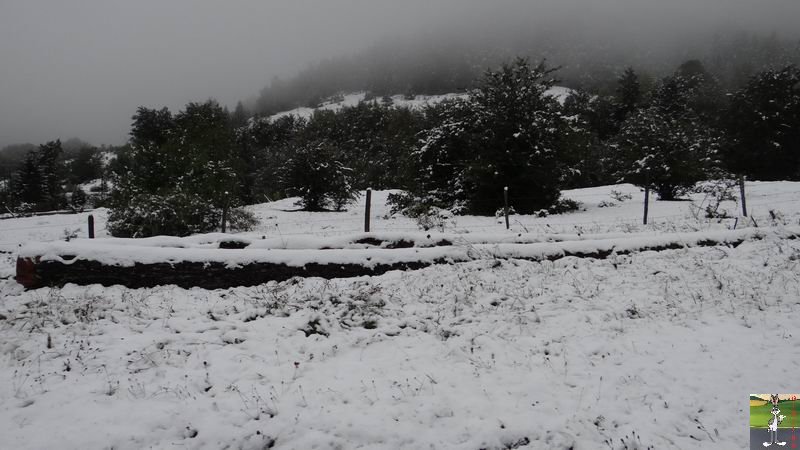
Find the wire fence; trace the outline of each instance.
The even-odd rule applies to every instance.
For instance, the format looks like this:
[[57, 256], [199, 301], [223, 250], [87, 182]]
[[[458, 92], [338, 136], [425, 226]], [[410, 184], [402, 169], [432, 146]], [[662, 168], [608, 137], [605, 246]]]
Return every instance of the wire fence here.
[[[748, 226], [768, 224], [776, 218], [768, 210], [779, 210], [787, 205], [799, 205], [797, 211], [791, 210], [790, 220], [796, 220], [800, 214], [800, 192], [748, 193], [747, 200], [751, 218], [746, 221], [735, 217], [725, 218], [706, 218], [703, 211], [691, 211], [689, 202], [680, 202], [688, 205], [682, 213], [649, 215], [649, 225], [643, 225], [641, 216], [632, 215], [630, 210], [615, 212], [613, 207], [608, 208], [605, 216], [589, 220], [571, 220], [564, 214], [545, 217], [536, 217], [532, 215], [510, 215], [510, 232], [541, 233], [578, 233], [582, 234], [621, 231], [658, 231], [670, 228], [702, 229], [714, 226]], [[268, 237], [301, 236], [338, 236], [363, 232], [364, 213], [352, 210], [325, 217], [317, 217], [315, 212], [261, 211], [262, 223], [251, 233]], [[379, 214], [371, 216], [371, 232], [404, 232], [443, 231], [456, 234], [474, 232], [507, 232], [503, 217], [456, 216], [445, 221], [439, 226], [425, 228], [410, 218]], [[87, 226], [86, 213], [68, 222], [42, 223], [23, 225], [6, 221], [0, 222], [0, 251], [6, 252], [31, 239], [60, 239], [64, 233], [71, 234], [78, 230], [80, 235], [85, 235]], [[609, 197], [607, 193], [572, 195], [566, 193], [565, 198], [592, 198], [601, 200]], [[97, 223], [98, 235], [102, 236], [108, 233], [102, 216]], [[54, 230], [47, 236], [43, 236], [35, 231]], [[658, 211], [658, 203], [651, 204], [651, 211]], [[20, 235], [12, 237], [8, 233]]]

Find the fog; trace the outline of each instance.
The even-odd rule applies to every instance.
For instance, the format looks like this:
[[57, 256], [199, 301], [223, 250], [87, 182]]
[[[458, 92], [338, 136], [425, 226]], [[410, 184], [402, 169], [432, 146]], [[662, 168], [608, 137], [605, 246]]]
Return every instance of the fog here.
[[51, 139], [77, 137], [95, 144], [122, 144], [126, 139], [131, 116], [139, 105], [180, 109], [185, 103], [213, 97], [232, 108], [237, 101], [252, 98], [275, 76], [287, 78], [320, 59], [358, 53], [380, 41], [423, 35], [435, 41], [440, 34], [461, 35], [472, 40], [513, 39], [514, 30], [544, 26], [557, 39], [600, 40], [611, 46], [631, 40], [658, 48], [697, 45], [686, 37], [697, 31], [740, 30], [793, 37], [800, 19], [800, 3], [796, 0], [550, 0], [546, 1], [498, 0], [299, 0], [225, 1], [203, 0], [138, 1], [86, 0], [67, 2], [59, 0], [0, 0], [0, 146], [20, 142], [40, 143]]

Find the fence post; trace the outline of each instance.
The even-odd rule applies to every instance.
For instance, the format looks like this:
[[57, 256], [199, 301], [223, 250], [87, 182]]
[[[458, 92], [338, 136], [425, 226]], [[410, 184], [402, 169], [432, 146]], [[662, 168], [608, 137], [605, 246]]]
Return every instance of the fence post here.
[[742, 175], [739, 178], [740, 196], [742, 207], [742, 213], [744, 217], [747, 217], [748, 215], [746, 203], [745, 182], [746, 177]]
[[506, 229], [510, 229], [509, 218], [509, 214], [508, 193], [508, 186], [504, 187], [504, 210]]
[[643, 224], [646, 225], [648, 224], [648, 220], [649, 200], [649, 185], [646, 185], [645, 188], [644, 205]]
[[90, 214], [88, 217], [88, 236], [91, 240], [95, 238], [95, 228], [94, 219], [93, 215]]
[[229, 204], [228, 193], [226, 190], [225, 194], [225, 197], [223, 205], [222, 217], [221, 226], [221, 233], [226, 233], [227, 225], [227, 220], [228, 210]]
[[366, 193], [365, 219], [365, 223], [364, 228], [365, 232], [370, 232], [370, 225], [371, 203], [371, 196], [372, 192], [371, 188], [367, 188]]

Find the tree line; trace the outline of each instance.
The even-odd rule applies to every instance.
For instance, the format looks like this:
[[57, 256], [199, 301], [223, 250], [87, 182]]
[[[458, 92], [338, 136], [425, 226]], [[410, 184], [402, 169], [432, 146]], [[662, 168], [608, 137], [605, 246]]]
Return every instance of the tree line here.
[[[396, 210], [413, 216], [438, 207], [459, 214], [493, 215], [503, 203], [503, 187], [509, 186], [511, 207], [519, 213], [562, 212], [577, 206], [559, 198], [562, 189], [628, 182], [654, 190], [663, 201], [683, 197], [698, 181], [743, 176], [761, 180], [800, 180], [800, 69], [792, 65], [765, 69], [748, 78], [740, 88], [730, 91], [698, 60], [687, 61], [659, 80], [646, 80], [630, 67], [618, 76], [611, 92], [575, 89], [561, 102], [547, 92], [558, 82], [559, 69], [520, 58], [484, 73], [465, 97], [415, 109], [393, 105], [390, 98], [374, 97], [337, 111], [317, 110], [311, 117], [252, 115], [240, 103], [232, 113], [213, 100], [189, 104], [180, 112], [140, 107], [134, 116], [128, 145], [115, 150], [116, 158], [106, 171], [113, 187], [108, 197], [110, 231], [116, 236], [184, 235], [218, 230], [224, 215], [232, 229], [249, 229], [256, 219], [239, 206], [296, 196], [300, 208], [312, 211], [341, 210], [365, 188], [403, 190], [391, 198]], [[58, 170], [58, 142], [32, 149], [6, 188], [6, 205], [36, 202], [40, 208], [55, 208], [64, 202], [68, 184]]]
[[[0, 151], [0, 213], [25, 214], [37, 212], [70, 209], [77, 211], [89, 206], [101, 206], [110, 193], [110, 185], [108, 181], [108, 170], [102, 156], [112, 154], [117, 150], [111, 147], [95, 147], [78, 139], [73, 138], [63, 142], [59, 140], [51, 141], [38, 146], [31, 144], [18, 144], [5, 147]], [[85, 190], [81, 186], [91, 182], [97, 182]]]

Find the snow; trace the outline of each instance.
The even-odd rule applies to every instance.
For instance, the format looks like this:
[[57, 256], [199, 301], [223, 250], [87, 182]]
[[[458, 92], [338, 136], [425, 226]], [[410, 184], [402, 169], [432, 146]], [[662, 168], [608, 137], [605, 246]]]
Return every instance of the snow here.
[[[278, 113], [270, 116], [271, 121], [283, 117], [292, 115], [298, 117], [307, 119], [314, 115], [314, 111], [338, 111], [346, 107], [351, 107], [356, 106], [361, 102], [365, 101], [367, 94], [366, 92], [351, 93], [344, 94], [341, 100], [337, 101], [329, 101], [322, 103], [318, 108], [300, 107], [291, 110]], [[421, 109], [427, 106], [433, 106], [446, 100], [465, 99], [469, 97], [469, 94], [463, 93], [449, 93], [440, 95], [417, 95], [410, 99], [403, 95], [398, 95], [390, 96], [391, 100], [391, 105], [395, 107], [403, 107], [411, 109]], [[562, 104], [572, 91], [571, 89], [559, 86], [555, 86], [547, 90], [544, 95], [549, 95], [555, 98]], [[383, 103], [383, 97], [377, 97], [373, 100], [379, 103]]]
[[[385, 202], [388, 191], [373, 192], [373, 235], [410, 237], [424, 243], [441, 235], [465, 239], [453, 248], [485, 245], [495, 251], [617, 245], [681, 236], [761, 234], [763, 238], [732, 248], [717, 246], [615, 255], [603, 260], [569, 257], [550, 262], [482, 259], [372, 277], [326, 280], [313, 278], [222, 290], [80, 286], [26, 291], [10, 279], [18, 245], [137, 248], [134, 242], [85, 241], [86, 214], [0, 220], [0, 259], [0, 447], [19, 449], [61, 448], [326, 449], [342, 448], [545, 449], [748, 449], [748, 399], [751, 392], [789, 392], [799, 366], [795, 319], [800, 308], [800, 241], [784, 238], [800, 219], [800, 183], [748, 183], [748, 206], [758, 222], [695, 218], [688, 202], [651, 202], [652, 225], [641, 226], [642, 195], [634, 186], [610, 186], [569, 191], [564, 195], [583, 202], [585, 211], [549, 217], [514, 216], [508, 232], [501, 218], [456, 217], [434, 232], [421, 232], [411, 219], [391, 216]], [[230, 237], [265, 246], [233, 253], [341, 255], [344, 250], [318, 250], [331, 242], [351, 245], [347, 252], [408, 252], [357, 248], [352, 239], [362, 237], [363, 199], [345, 213], [293, 213], [293, 198], [250, 207], [265, 221], [259, 230]], [[223, 237], [210, 234], [181, 240], [161, 237], [142, 242], [149, 252], [205, 252]], [[634, 198], [609, 208], [611, 190], [631, 193]], [[99, 237], [105, 237], [105, 210], [94, 211]], [[79, 236], [68, 243], [58, 242], [66, 230]], [[419, 251], [453, 251], [445, 247]]]
[[[743, 240], [763, 239], [768, 236], [786, 239], [800, 235], [800, 227], [782, 228], [775, 230], [747, 229], [727, 231], [711, 231], [688, 233], [672, 233], [653, 236], [640, 236], [599, 239], [583, 239], [574, 241], [523, 244], [515, 243], [474, 244], [456, 241], [457, 245], [426, 248], [380, 249], [339, 249], [335, 251], [314, 249], [274, 249], [266, 248], [228, 249], [190, 247], [190, 244], [181, 245], [181, 239], [156, 238], [144, 243], [157, 245], [135, 245], [134, 239], [122, 240], [123, 245], [117, 245], [113, 239], [59, 241], [27, 244], [18, 251], [19, 257], [38, 258], [42, 261], [55, 261], [68, 265], [81, 260], [98, 261], [105, 265], [132, 267], [136, 264], [177, 263], [182, 262], [221, 263], [229, 267], [238, 267], [254, 263], [269, 263], [300, 267], [313, 263], [326, 264], [355, 264], [367, 267], [417, 261], [431, 263], [438, 261], [464, 262], [477, 259], [523, 259], [540, 261], [569, 254], [595, 254], [601, 252], [626, 253], [643, 249], [669, 246], [676, 243], [686, 247], [696, 246], [700, 242], [712, 240], [721, 244]], [[172, 245], [162, 246], [170, 241]]]

